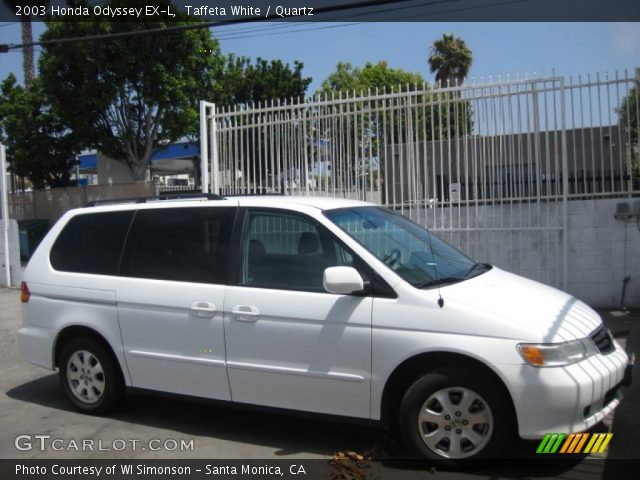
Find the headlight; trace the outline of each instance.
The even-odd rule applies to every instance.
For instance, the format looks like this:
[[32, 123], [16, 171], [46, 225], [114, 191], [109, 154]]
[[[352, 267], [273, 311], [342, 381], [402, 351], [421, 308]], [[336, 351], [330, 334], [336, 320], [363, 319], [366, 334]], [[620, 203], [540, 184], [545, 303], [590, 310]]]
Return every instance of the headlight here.
[[518, 353], [531, 365], [537, 367], [551, 367], [571, 365], [598, 353], [596, 348], [592, 341], [588, 338], [559, 343], [541, 344], [517, 344]]

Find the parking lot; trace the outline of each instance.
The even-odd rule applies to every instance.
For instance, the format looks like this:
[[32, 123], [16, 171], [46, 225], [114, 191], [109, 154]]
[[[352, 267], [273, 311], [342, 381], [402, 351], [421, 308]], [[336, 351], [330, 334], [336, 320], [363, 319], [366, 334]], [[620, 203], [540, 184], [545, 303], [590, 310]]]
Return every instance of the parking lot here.
[[[24, 363], [19, 356], [16, 333], [21, 323], [19, 290], [0, 289], [0, 353], [2, 361], [0, 412], [3, 427], [0, 433], [0, 457], [13, 459], [68, 458], [72, 459], [143, 458], [216, 459], [329, 459], [338, 451], [374, 451], [402, 456], [401, 448], [383, 432], [369, 427], [332, 422], [321, 418], [302, 418], [262, 412], [240, 410], [224, 406], [189, 402], [182, 399], [156, 397], [138, 394], [130, 396], [118, 411], [106, 417], [93, 417], [74, 412], [63, 396], [55, 373]], [[640, 401], [640, 381], [635, 368], [633, 387], [626, 389], [624, 402], [602, 428], [611, 428], [614, 435], [608, 450], [607, 459], [636, 459], [640, 457], [640, 417], [637, 412]], [[605, 478], [617, 476], [609, 467], [616, 462], [586, 459], [569, 464], [554, 462], [535, 470], [518, 471], [518, 460], [484, 471], [465, 474], [467, 478], [503, 477], [521, 476], [579, 478]], [[628, 351], [640, 352], [640, 312], [618, 317], [603, 315], [614, 334], [624, 341]], [[382, 471], [399, 472], [403, 478], [432, 478], [434, 472], [419, 465], [382, 462]], [[517, 447], [515, 456], [527, 458], [522, 464], [531, 465], [531, 459], [540, 459], [535, 454], [536, 442], [522, 442]], [[71, 438], [81, 443], [83, 439], [93, 439], [92, 449], [74, 448]], [[458, 476], [459, 472], [438, 472], [439, 478]], [[51, 440], [62, 439], [53, 447]], [[51, 436], [43, 440], [34, 435]], [[40, 448], [40, 441], [45, 442], [45, 448]]]

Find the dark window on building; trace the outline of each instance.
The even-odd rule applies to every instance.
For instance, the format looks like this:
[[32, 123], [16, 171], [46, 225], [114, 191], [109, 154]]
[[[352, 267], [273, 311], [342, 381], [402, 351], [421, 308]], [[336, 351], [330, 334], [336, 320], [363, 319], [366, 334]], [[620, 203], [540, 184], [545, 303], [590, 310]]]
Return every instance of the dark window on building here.
[[167, 208], [139, 211], [132, 227], [124, 260], [122, 274], [131, 277], [178, 281], [221, 284], [226, 282], [230, 238], [236, 208], [221, 208]]
[[134, 212], [130, 211], [79, 214], [69, 221], [56, 240], [50, 254], [50, 260], [53, 268], [60, 271], [107, 275], [117, 275], [118, 265], [124, 240]]

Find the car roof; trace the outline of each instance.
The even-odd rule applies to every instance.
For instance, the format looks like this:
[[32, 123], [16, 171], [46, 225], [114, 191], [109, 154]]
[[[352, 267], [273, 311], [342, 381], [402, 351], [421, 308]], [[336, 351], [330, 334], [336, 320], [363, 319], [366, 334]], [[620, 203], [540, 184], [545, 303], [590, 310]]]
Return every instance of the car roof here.
[[137, 203], [133, 200], [121, 203], [116, 199], [111, 203], [106, 202], [102, 204], [75, 209], [73, 213], [80, 214], [95, 212], [122, 211], [136, 209], [175, 208], [213, 206], [269, 207], [284, 207], [289, 206], [295, 209], [296, 206], [315, 208], [321, 210], [367, 206], [374, 206], [374, 204], [356, 200], [328, 197], [298, 196], [270, 195], [249, 195], [245, 196], [231, 196], [218, 199], [209, 199], [203, 198], [151, 200], [141, 203]]
[[322, 210], [350, 207], [363, 206], [371, 206], [372, 204], [358, 200], [330, 197], [296, 196], [270, 195], [261, 195], [257, 196], [245, 196], [237, 197], [240, 206], [265, 206], [301, 205], [316, 208]]

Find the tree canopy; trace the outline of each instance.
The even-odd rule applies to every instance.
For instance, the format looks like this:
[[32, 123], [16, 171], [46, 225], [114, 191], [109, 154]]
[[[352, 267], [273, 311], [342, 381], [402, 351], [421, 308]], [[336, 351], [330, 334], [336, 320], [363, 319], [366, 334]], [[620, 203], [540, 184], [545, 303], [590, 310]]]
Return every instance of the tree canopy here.
[[623, 126], [629, 130], [632, 145], [637, 146], [638, 144], [638, 112], [640, 108], [639, 102], [640, 92], [640, 81], [636, 81], [635, 85], [630, 89], [628, 93], [624, 98], [618, 108], [618, 113]]
[[[385, 60], [375, 64], [368, 62], [363, 68], [355, 67], [349, 63], [338, 62], [335, 69], [322, 83], [318, 93], [331, 94], [342, 92], [358, 97], [369, 92], [378, 94], [403, 91], [429, 90], [421, 74], [413, 73], [400, 69], [391, 68]], [[471, 106], [468, 102], [452, 95], [445, 95], [429, 91], [417, 101], [425, 102], [434, 101], [426, 108], [417, 110], [415, 121], [411, 127], [414, 131], [414, 138], [420, 141], [428, 141], [432, 139], [441, 139], [448, 135], [455, 137], [460, 136], [463, 131], [470, 132], [472, 128]], [[409, 126], [405, 115], [399, 115], [397, 110], [390, 108], [387, 100], [376, 100], [374, 110], [379, 110], [371, 115], [371, 121], [365, 120], [368, 124], [364, 130], [370, 135], [381, 135], [383, 118], [382, 111], [386, 111], [387, 122], [392, 117], [397, 128], [386, 129], [387, 141], [406, 142]], [[353, 108], [367, 109], [366, 105], [357, 105]], [[443, 108], [436, 108], [439, 103]]]
[[431, 73], [435, 73], [435, 81], [445, 86], [448, 84], [455, 85], [460, 85], [466, 77], [471, 67], [473, 59], [471, 51], [461, 37], [456, 37], [452, 34], [443, 34], [442, 38], [435, 41], [430, 49], [430, 55], [428, 61]]
[[[259, 57], [254, 62], [248, 57], [240, 57], [230, 54], [225, 59], [224, 71], [216, 84], [214, 93], [205, 98], [216, 103], [217, 106], [228, 107], [240, 104], [246, 105], [271, 102], [286, 102], [303, 97], [312, 79], [303, 77], [302, 73], [303, 63], [296, 60], [292, 66], [279, 60], [268, 61]], [[275, 148], [283, 148], [269, 131], [265, 129], [256, 129], [259, 146], [255, 143], [257, 138], [252, 135], [240, 135], [238, 149], [246, 172], [253, 169], [258, 178], [265, 178], [268, 173], [268, 166], [260, 164], [251, 166], [255, 159], [255, 152], [260, 148], [264, 152], [271, 151]], [[238, 116], [234, 121], [236, 126], [250, 120], [246, 117]]]
[[628, 93], [623, 99], [617, 110], [622, 126], [628, 131], [630, 142], [629, 147], [632, 153], [632, 175], [634, 184], [633, 189], [640, 188], [640, 168], [639, 133], [640, 91], [640, 81], [636, 81], [635, 85], [630, 89]]
[[[199, 99], [207, 97], [209, 92], [214, 91], [215, 79], [221, 75], [224, 62], [217, 42], [205, 28], [105, 40], [64, 43], [44, 46], [40, 59], [40, 72], [44, 93], [63, 122], [90, 147], [125, 163], [136, 180], [144, 179], [152, 154], [163, 146], [176, 141], [197, 130]], [[173, 9], [176, 17], [161, 16], [145, 17], [129, 21], [115, 21], [91, 15], [81, 22], [49, 22], [41, 39], [48, 40], [108, 33], [112, 34], [187, 24], [197, 21]], [[144, 0], [112, 0], [112, 6], [146, 5]], [[156, 4], [166, 6], [170, 4], [167, 0], [159, 0]]]
[[231, 53], [225, 60], [224, 67], [224, 72], [216, 84], [215, 95], [211, 99], [220, 105], [246, 104], [303, 97], [312, 79], [302, 75], [303, 63], [298, 61], [294, 62], [293, 68], [287, 63], [277, 60], [267, 61], [259, 56], [253, 64], [251, 59], [245, 56], [237, 57]]
[[338, 63], [334, 72], [329, 75], [322, 83], [318, 93], [346, 92], [351, 93], [355, 91], [356, 95], [370, 90], [374, 93], [377, 88], [380, 94], [384, 91], [389, 92], [393, 89], [397, 91], [408, 87], [411, 91], [417, 86], [421, 88], [425, 81], [419, 73], [414, 73], [399, 69], [391, 68], [385, 60], [375, 64], [367, 62], [364, 67], [354, 67], [351, 63], [343, 62]]
[[12, 169], [17, 175], [29, 178], [35, 189], [66, 186], [70, 184], [70, 172], [75, 163], [75, 155], [80, 149], [77, 139], [64, 125], [54, 109], [43, 102], [42, 83], [35, 78], [29, 89], [17, 85], [15, 76], [10, 74], [2, 84], [0, 92], [0, 141], [6, 144], [8, 157]]
[[[50, 44], [43, 47], [39, 63], [40, 76], [34, 80], [34, 93], [18, 85], [14, 76], [7, 77], [3, 87], [0, 131], [8, 147], [9, 159], [16, 174], [30, 178], [36, 188], [68, 185], [75, 154], [82, 149], [92, 148], [129, 166], [133, 180], [145, 179], [152, 154], [170, 144], [183, 138], [196, 138], [198, 133], [198, 101], [204, 98], [222, 106], [303, 97], [312, 79], [302, 75], [303, 63], [296, 61], [291, 65], [280, 60], [251, 59], [247, 57], [223, 56], [216, 41], [207, 28], [118, 38]], [[79, 21], [67, 22], [49, 21], [41, 40], [54, 40], [102, 34], [114, 34], [181, 25], [199, 21], [173, 10], [177, 17], [154, 16], [123, 22], [91, 14]], [[111, 7], [145, 5], [143, 0], [111, 0]], [[71, 0], [74, 6], [87, 5], [86, 0]], [[170, 5], [169, 0], [159, 0], [161, 5]]]

